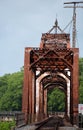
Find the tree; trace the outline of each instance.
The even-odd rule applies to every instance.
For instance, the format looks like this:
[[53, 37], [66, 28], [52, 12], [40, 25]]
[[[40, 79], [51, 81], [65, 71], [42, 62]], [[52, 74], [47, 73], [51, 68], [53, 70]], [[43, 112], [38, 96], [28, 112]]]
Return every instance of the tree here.
[[83, 104], [83, 58], [80, 58], [79, 61], [79, 103], [82, 104]]
[[48, 111], [57, 111], [55, 112], [60, 111], [64, 111], [65, 107], [65, 103], [64, 99], [65, 101], [65, 96], [64, 92], [63, 92], [57, 88], [56, 87], [52, 90], [50, 91], [52, 92], [48, 92]]
[[21, 110], [22, 100], [22, 93], [23, 79], [23, 71], [21, 71], [16, 73], [5, 75], [2, 77], [0, 77], [0, 91], [1, 89], [0, 94], [0, 111], [4, 111], [7, 110], [5, 111]]

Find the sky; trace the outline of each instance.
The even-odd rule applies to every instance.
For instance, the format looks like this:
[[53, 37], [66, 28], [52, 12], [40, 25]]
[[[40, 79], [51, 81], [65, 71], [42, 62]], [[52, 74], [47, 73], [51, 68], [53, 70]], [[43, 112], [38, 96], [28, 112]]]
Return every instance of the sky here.
[[[19, 71], [22, 66], [24, 66], [24, 53], [25, 47], [39, 47], [42, 34], [47, 32], [51, 29], [55, 22], [56, 18], [57, 18], [59, 26], [63, 30], [67, 24], [71, 21], [73, 13], [73, 9], [71, 8], [64, 8], [64, 2], [69, 2], [73, 0], [0, 0], [0, 76], [2, 76], [5, 74], [13, 73]], [[77, 47], [79, 47], [79, 56], [82, 57], [83, 57], [83, 42], [82, 44], [83, 38], [83, 8], [78, 9], [78, 7], [76, 11], [77, 13], [77, 22], [76, 20], [77, 28]], [[71, 34], [72, 30], [72, 28], [70, 25], [69, 28], [66, 30], [64, 31]], [[80, 0], [76, 0], [74, 1], [78, 1]]]

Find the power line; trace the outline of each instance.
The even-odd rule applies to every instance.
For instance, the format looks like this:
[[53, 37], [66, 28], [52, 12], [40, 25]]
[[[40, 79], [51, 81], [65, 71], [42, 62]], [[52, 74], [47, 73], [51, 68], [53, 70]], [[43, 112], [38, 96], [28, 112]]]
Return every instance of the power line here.
[[68, 24], [63, 30], [64, 32], [72, 22], [74, 20], [71, 20]]

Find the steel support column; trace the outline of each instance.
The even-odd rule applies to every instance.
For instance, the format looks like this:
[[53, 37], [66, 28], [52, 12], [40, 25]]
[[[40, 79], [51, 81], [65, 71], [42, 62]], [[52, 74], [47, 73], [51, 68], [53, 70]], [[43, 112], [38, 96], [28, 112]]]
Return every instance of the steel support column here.
[[35, 75], [35, 71], [32, 76], [32, 102], [31, 100], [32, 104], [32, 121], [30, 122], [35, 122], [36, 110], [36, 98], [35, 100], [36, 94], [36, 84]]
[[73, 86], [72, 91], [72, 95], [73, 93], [72, 98], [73, 100], [72, 105], [73, 109], [72, 107], [73, 115], [73, 124], [77, 124], [78, 108], [79, 100], [78, 101], [79, 97], [78, 91], [79, 92], [78, 90], [79, 84], [78, 80], [79, 82], [78, 78], [79, 80], [79, 64], [78, 66], [79, 60], [79, 50], [76, 48], [73, 49], [74, 54], [73, 59], [73, 79], [72, 82], [73, 82], [72, 86], [73, 84], [72, 88]]
[[44, 116], [47, 117], [47, 89], [45, 89], [44, 92]]
[[36, 121], [40, 120], [39, 119], [39, 89], [40, 91], [39, 87], [39, 83], [40, 85], [38, 78], [36, 81], [36, 98], [35, 96], [36, 100]]
[[43, 101], [43, 95], [44, 97], [43, 92], [43, 87], [41, 83], [40, 84], [40, 90], [39, 99], [40, 103], [39, 106], [39, 113], [41, 117], [40, 117], [42, 121], [44, 112], [43, 109], [43, 104], [44, 106]]
[[29, 97], [30, 99], [29, 94], [29, 90], [30, 86], [29, 82], [31, 82], [28, 75], [31, 73], [31, 70], [29, 69], [30, 65], [30, 54], [31, 48], [27, 48], [25, 49], [25, 53], [24, 66], [24, 79], [25, 83], [24, 81], [23, 92], [22, 105], [22, 110], [25, 114], [25, 122], [28, 123], [28, 120], [29, 110], [30, 112], [29, 107], [29, 99], [30, 101]]

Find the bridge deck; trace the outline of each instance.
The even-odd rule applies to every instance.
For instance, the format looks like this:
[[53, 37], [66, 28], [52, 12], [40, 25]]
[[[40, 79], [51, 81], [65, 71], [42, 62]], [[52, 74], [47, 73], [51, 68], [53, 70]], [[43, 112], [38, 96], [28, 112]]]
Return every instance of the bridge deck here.
[[31, 125], [27, 125], [19, 128], [14, 129], [17, 130], [67, 130], [65, 129], [71, 130], [69, 129], [74, 130], [78, 130], [78, 128], [73, 127], [69, 121], [70, 120], [68, 120], [65, 118], [60, 117], [56, 116], [51, 116], [53, 117], [50, 117], [46, 119], [41, 122], [37, 122], [37, 123]]

